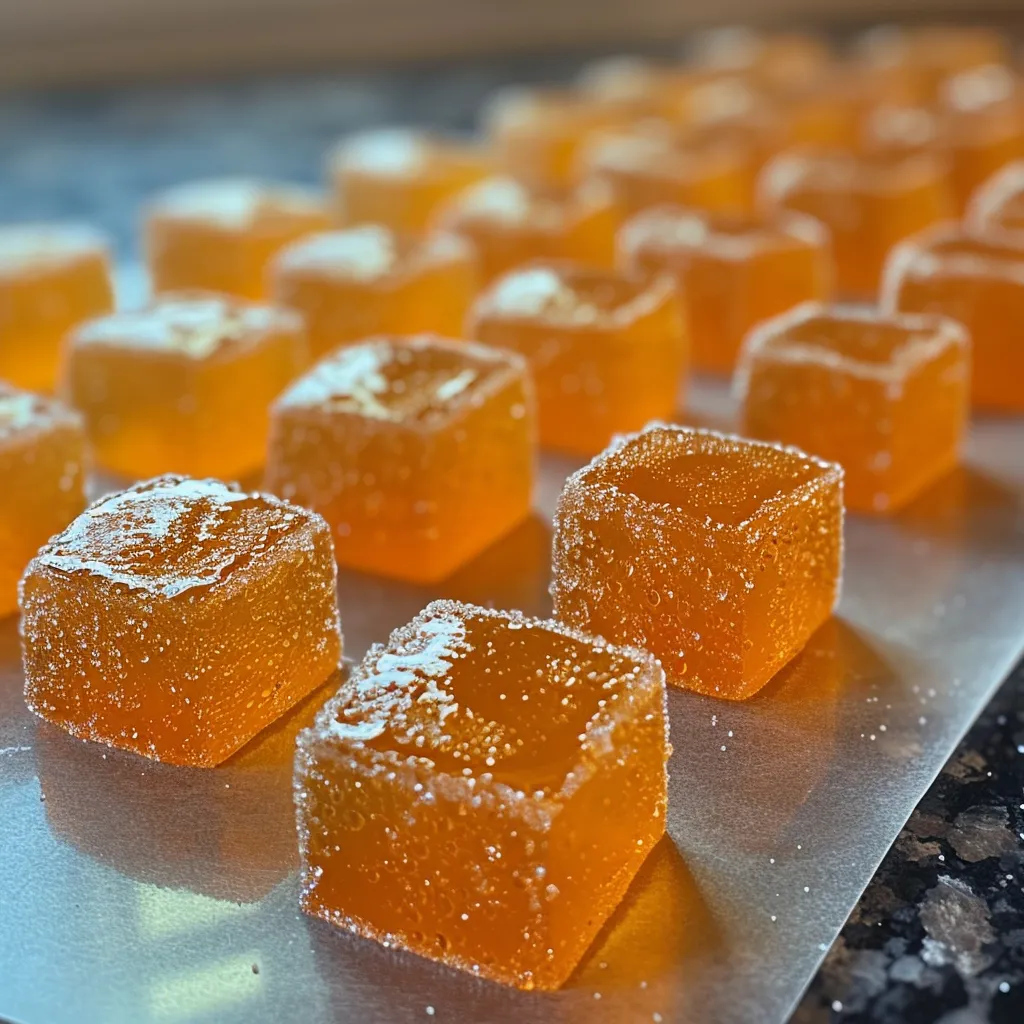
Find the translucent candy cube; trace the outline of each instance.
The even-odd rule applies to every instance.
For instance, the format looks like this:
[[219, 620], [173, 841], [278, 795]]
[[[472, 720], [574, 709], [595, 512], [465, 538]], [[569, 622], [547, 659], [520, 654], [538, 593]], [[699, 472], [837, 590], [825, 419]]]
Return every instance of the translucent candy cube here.
[[670, 417], [676, 407], [686, 363], [687, 344], [681, 307], [672, 282], [664, 276], [647, 283], [616, 272], [595, 270], [564, 262], [536, 262], [512, 271], [497, 280], [474, 304], [467, 323], [467, 335], [488, 345], [521, 353], [528, 361], [537, 387], [541, 446], [592, 456], [618, 432], [638, 429], [653, 418]]
[[844, 497], [848, 509], [880, 513], [895, 511], [956, 465], [969, 409], [970, 346], [966, 330], [950, 319], [932, 316], [882, 314], [855, 307], [829, 307], [809, 303], [758, 327], [749, 338], [737, 373], [736, 392], [742, 410], [741, 429], [749, 436], [793, 445], [844, 467]]
[[896, 242], [952, 215], [954, 207], [947, 172], [942, 162], [929, 155], [878, 154], [860, 155], [837, 150], [796, 150], [778, 155], [764, 169], [759, 184], [759, 198], [762, 211], [794, 210], [814, 216], [825, 224], [832, 237], [838, 294], [858, 298], [871, 297], [876, 293], [886, 255]]
[[802, 649], [811, 634], [829, 617], [838, 599], [842, 560], [842, 469], [794, 449], [689, 428], [656, 424], [637, 434], [622, 438], [566, 481], [555, 517], [552, 595], [556, 617], [569, 626], [647, 649], [662, 661], [668, 682], [731, 701], [749, 698]]
[[119, 312], [81, 325], [68, 339], [63, 387], [72, 404], [83, 413], [97, 462], [108, 470], [134, 479], [167, 472], [234, 477], [255, 471], [264, 463], [269, 404], [308, 364], [308, 350], [301, 320], [291, 311], [207, 292], [166, 293], [141, 312]]
[[1012, 232], [993, 233], [991, 237], [976, 236], [954, 224], [946, 224], [905, 241], [893, 251], [887, 263], [882, 291], [882, 306], [889, 311], [939, 313], [963, 324], [972, 338], [971, 401], [974, 408], [1005, 412], [1024, 411], [1024, 391], [1019, 384], [1024, 367], [1024, 352], [1018, 327], [1024, 316], [1024, 239]]
[[642, 212], [625, 224], [618, 237], [620, 263], [628, 272], [652, 278], [660, 274], [673, 275], [685, 300], [693, 367], [703, 370], [731, 374], [744, 336], [756, 324], [806, 301], [830, 297], [833, 273], [829, 235], [817, 220], [800, 214], [740, 217], [662, 206]]
[[726, 26], [697, 34], [688, 51], [691, 58], [699, 66], [744, 73], [764, 89], [787, 89], [810, 84], [818, 80], [829, 68], [833, 60], [833, 54], [826, 40], [820, 36], [804, 32], [763, 33], [744, 26]]
[[314, 235], [284, 250], [271, 268], [271, 292], [275, 300], [303, 314], [312, 350], [318, 356], [373, 335], [433, 332], [460, 337], [466, 312], [477, 287], [479, 271], [475, 254], [469, 243], [451, 234], [435, 233], [422, 237], [404, 236], [378, 224]]
[[57, 401], [17, 389], [0, 381], [0, 556], [0, 619], [17, 609], [17, 584], [27, 564], [49, 537], [65, 527], [84, 507], [85, 437], [81, 421], [77, 415]]
[[513, 354], [430, 336], [410, 338], [379, 338], [334, 352], [297, 381], [274, 405], [266, 477], [266, 488], [321, 513], [331, 523], [339, 565], [418, 582], [441, 580], [525, 518], [530, 510], [535, 466], [535, 421], [533, 393], [523, 360]]
[[74, 735], [175, 764], [209, 767], [222, 761], [325, 680], [338, 665], [341, 643], [335, 591], [336, 572], [328, 526], [317, 514], [266, 495], [243, 493], [218, 481], [163, 476], [100, 499], [42, 548], [26, 569], [20, 596], [27, 705], [32, 711]]
[[1024, 231], [1024, 160], [1018, 160], [1007, 164], [977, 189], [970, 200], [965, 216], [965, 222], [969, 228], [984, 233], [990, 229], [1007, 229], [1015, 231]]
[[62, 340], [67, 332], [79, 322], [110, 310], [113, 306], [108, 243], [104, 236], [87, 225], [68, 223], [35, 223], [0, 227], [0, 379], [19, 387], [48, 393], [55, 387]]
[[511, 177], [492, 177], [468, 188], [441, 210], [437, 222], [440, 229], [464, 238], [471, 244], [479, 260], [482, 282], [487, 283], [513, 268], [537, 258], [564, 258], [600, 266], [611, 266], [614, 260], [615, 233], [620, 219], [608, 190], [597, 183], [580, 187], [561, 198], [537, 193]]
[[314, 192], [291, 185], [243, 179], [213, 179], [185, 184], [159, 195], [148, 208], [145, 225], [146, 256], [154, 292], [202, 288], [258, 301], [266, 295], [266, 269], [272, 257], [286, 245], [307, 234], [328, 228], [329, 218], [324, 200]]
[[425, 132], [399, 128], [384, 128], [358, 133], [342, 141], [328, 155], [328, 171], [333, 184], [341, 222], [346, 225], [379, 224], [402, 233], [416, 233], [424, 230], [441, 204], [465, 188], [493, 172], [494, 165], [488, 154], [470, 142], [438, 137]]
[[433, 603], [385, 644], [374, 646], [310, 729], [300, 734], [296, 779], [304, 911], [350, 931], [519, 988], [555, 989], [569, 976], [665, 829], [667, 737], [664, 674], [655, 659], [640, 650], [613, 647], [552, 622], [446, 601]]

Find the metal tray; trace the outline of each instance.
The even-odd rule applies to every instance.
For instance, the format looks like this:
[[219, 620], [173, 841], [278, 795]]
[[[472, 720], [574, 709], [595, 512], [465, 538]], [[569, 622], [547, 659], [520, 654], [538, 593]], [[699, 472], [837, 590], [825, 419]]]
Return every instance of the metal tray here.
[[[299, 914], [290, 778], [293, 735], [330, 690], [328, 685], [223, 767], [205, 772], [168, 768], [77, 741], [31, 718], [23, 707], [15, 621], [0, 623], [0, 1013], [23, 1024], [216, 1022], [220, 1024], [441, 1021], [505, 1022], [781, 1022], [787, 1017], [897, 833], [959, 740], [1024, 649], [1024, 420], [976, 422], [966, 463], [894, 520], [848, 519], [845, 594], [837, 617], [816, 634], [804, 652], [754, 700], [739, 706], [676, 691], [670, 697], [673, 744], [668, 834], [569, 984], [558, 993], [524, 993], [502, 988], [338, 932]], [[551, 512], [569, 463], [545, 460], [536, 517], [432, 593], [346, 573], [339, 586], [347, 655], [356, 657], [438, 594], [546, 614]], [[693, 390], [690, 417], [722, 425], [730, 410], [721, 388], [699, 383]]]

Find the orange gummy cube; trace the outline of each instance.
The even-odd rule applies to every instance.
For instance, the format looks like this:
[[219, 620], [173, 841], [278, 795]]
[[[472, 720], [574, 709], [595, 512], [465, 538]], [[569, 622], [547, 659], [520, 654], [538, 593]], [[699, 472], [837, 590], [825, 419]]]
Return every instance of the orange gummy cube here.
[[218, 481], [166, 476], [146, 481], [97, 501], [37, 553], [22, 579], [21, 600], [26, 702], [32, 711], [74, 735], [175, 764], [208, 767], [221, 762], [326, 679], [337, 666], [342, 649], [335, 591], [336, 572], [328, 527], [318, 515], [267, 495], [243, 493]]
[[690, 55], [699, 66], [746, 74], [760, 86], [771, 89], [790, 89], [815, 82], [828, 70], [833, 60], [832, 50], [824, 38], [807, 32], [762, 33], [744, 26], [729, 26], [699, 33], [690, 49]]
[[742, 431], [750, 436], [795, 446], [843, 466], [845, 506], [860, 511], [884, 513], [897, 510], [956, 464], [969, 410], [970, 347], [966, 330], [952, 320], [934, 316], [881, 314], [856, 307], [829, 307], [811, 303], [759, 326], [749, 338], [737, 373], [736, 392], [742, 411]]
[[500, 277], [475, 303], [468, 320], [467, 335], [486, 344], [518, 352], [528, 360], [537, 389], [541, 446], [589, 456], [602, 448], [618, 432], [638, 429], [653, 418], [670, 417], [675, 409], [686, 364], [686, 338], [681, 306], [671, 281], [664, 276], [647, 283], [613, 271], [594, 270], [569, 263], [537, 261]]
[[972, 230], [984, 232], [990, 229], [1008, 229], [1014, 231], [1024, 231], [1024, 160], [1018, 160], [1004, 166], [1000, 171], [994, 174], [977, 189], [971, 198], [965, 214], [965, 222]]
[[828, 298], [832, 288], [832, 266], [829, 236], [819, 222], [802, 214], [786, 213], [768, 217], [738, 217], [670, 207], [653, 207], [626, 223], [618, 238], [620, 261], [627, 271], [651, 278], [663, 273], [675, 277], [687, 308], [692, 365], [697, 369], [731, 374], [744, 336], [756, 324], [807, 300]]
[[301, 313], [305, 322], [312, 352], [319, 356], [374, 335], [435, 332], [455, 337], [461, 335], [465, 314], [476, 292], [479, 272], [475, 253], [466, 241], [448, 233], [435, 233], [422, 237], [401, 235], [382, 225], [365, 225], [342, 230], [318, 234], [299, 242], [282, 252], [271, 267], [271, 293], [276, 301]]
[[839, 150], [795, 150], [778, 155], [764, 169], [759, 184], [759, 201], [766, 213], [786, 209], [807, 213], [825, 223], [832, 237], [837, 289], [840, 295], [861, 298], [875, 295], [885, 259], [893, 244], [953, 214], [953, 201], [944, 164], [927, 154], [856, 154]]
[[940, 313], [964, 325], [971, 337], [971, 403], [979, 409], [1007, 412], [1024, 411], [1024, 392], [1020, 385], [1024, 356], [1020, 326], [1024, 319], [1024, 240], [1010, 232], [1001, 232], [990, 237], [976, 236], [954, 224], [946, 224], [907, 240], [893, 251], [887, 264], [882, 291], [882, 307], [892, 311]]
[[566, 980], [665, 830], [668, 742], [664, 671], [648, 653], [584, 636], [556, 622], [439, 600], [371, 651], [309, 729], [299, 736], [296, 776], [303, 910], [356, 934], [405, 949], [489, 979], [527, 989], [554, 989]]
[[266, 295], [266, 266], [281, 248], [303, 236], [327, 228], [329, 221], [326, 205], [316, 193], [296, 186], [245, 179], [216, 179], [185, 184], [161, 194], [149, 207], [144, 228], [146, 256], [154, 292], [198, 289], [216, 291], [257, 301]]
[[512, 268], [536, 258], [564, 258], [600, 266], [611, 266], [614, 260], [615, 233], [620, 219], [607, 191], [597, 183], [580, 187], [561, 198], [536, 193], [511, 177], [491, 177], [464, 191], [442, 210], [438, 219], [440, 229], [465, 238], [473, 247], [479, 262], [482, 282], [487, 283]]
[[346, 225], [379, 224], [402, 233], [417, 233], [425, 229], [439, 206], [461, 190], [493, 172], [494, 165], [488, 154], [472, 143], [437, 137], [425, 132], [400, 128], [384, 128], [357, 133], [338, 144], [328, 156], [328, 172], [332, 181], [341, 222]]
[[555, 517], [552, 594], [557, 619], [615, 642], [641, 645], [660, 659], [670, 683], [733, 701], [749, 698], [802, 649], [809, 637], [830, 615], [838, 599], [842, 559], [842, 469], [794, 449], [689, 428], [654, 424], [638, 434], [622, 438], [567, 480]]
[[114, 308], [107, 240], [88, 225], [68, 223], [36, 223], [0, 227], [0, 378], [18, 387], [45, 392], [54, 390], [63, 338], [75, 324]]
[[27, 564], [37, 551], [52, 535], [65, 527], [84, 507], [85, 437], [80, 417], [57, 401], [17, 389], [0, 381], [0, 556], [0, 619], [17, 609], [17, 584]]
[[430, 336], [377, 339], [333, 352], [298, 381], [274, 404], [266, 476], [266, 488], [321, 513], [332, 527], [338, 564], [419, 583], [443, 579], [526, 517], [530, 510], [535, 466], [535, 420], [533, 394], [523, 361], [513, 354]]
[[233, 477], [251, 472], [263, 465], [268, 425], [268, 405], [308, 364], [308, 352], [301, 319], [291, 311], [209, 292], [165, 293], [142, 311], [116, 313], [85, 323], [68, 337], [63, 387], [71, 403], [83, 413], [95, 456], [101, 467], [128, 477], [141, 478], [166, 472]]

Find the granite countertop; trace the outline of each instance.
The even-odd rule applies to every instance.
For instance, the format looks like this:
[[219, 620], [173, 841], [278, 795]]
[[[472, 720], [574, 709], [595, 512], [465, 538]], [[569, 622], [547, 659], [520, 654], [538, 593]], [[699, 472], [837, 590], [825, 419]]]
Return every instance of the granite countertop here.
[[[0, 221], [70, 217], [92, 220], [113, 234], [121, 261], [134, 259], [137, 218], [142, 201], [154, 191], [190, 178], [239, 173], [317, 183], [324, 149], [337, 137], [356, 128], [380, 123], [425, 123], [457, 130], [471, 129], [479, 99], [507, 82], [568, 78], [580, 62], [553, 59], [508, 61], [337, 76], [293, 77], [89, 93], [17, 95], [0, 102]], [[923, 799], [837, 940], [793, 1019], [798, 1024], [826, 1022], [1010, 1024], [1024, 1019], [1024, 668], [1019, 666]]]

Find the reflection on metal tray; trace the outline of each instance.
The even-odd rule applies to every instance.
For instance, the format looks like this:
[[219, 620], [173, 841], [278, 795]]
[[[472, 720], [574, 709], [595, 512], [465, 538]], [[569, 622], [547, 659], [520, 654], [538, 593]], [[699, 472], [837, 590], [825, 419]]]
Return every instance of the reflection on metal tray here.
[[[551, 995], [507, 990], [337, 932], [299, 914], [290, 784], [292, 738], [331, 687], [330, 683], [220, 769], [204, 772], [169, 768], [78, 742], [31, 718], [22, 707], [15, 622], [0, 623], [0, 1015], [27, 1024], [110, 1022], [401, 1022], [406, 1021], [541, 1022], [687, 1021], [747, 1024], [784, 1021], [898, 831], [968, 726], [1024, 649], [1024, 421], [976, 423], [967, 463], [894, 520], [848, 519], [847, 572], [839, 615], [816, 634], [806, 650], [755, 699], [739, 706], [676, 691], [670, 695], [673, 745], [668, 833], [567, 988]], [[569, 463], [545, 460], [537, 516], [434, 592], [345, 574], [339, 587], [348, 654], [355, 657], [437, 594], [547, 613], [550, 513]], [[718, 387], [696, 386], [691, 416], [718, 425], [727, 423], [728, 403]]]

